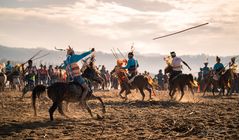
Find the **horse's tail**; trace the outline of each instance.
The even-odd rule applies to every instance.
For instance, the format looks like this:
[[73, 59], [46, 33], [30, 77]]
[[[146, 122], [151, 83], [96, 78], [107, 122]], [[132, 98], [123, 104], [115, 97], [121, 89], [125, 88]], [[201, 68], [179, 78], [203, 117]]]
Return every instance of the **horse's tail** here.
[[38, 99], [40, 95], [46, 91], [47, 87], [48, 86], [42, 85], [38, 85], [34, 87], [32, 91], [32, 104], [34, 111], [34, 115], [36, 116], [37, 115], [36, 110], [36, 104], [35, 106], [36, 102], [36, 98], [38, 97]]
[[191, 85], [191, 87], [197, 87], [198, 86], [197, 83], [196, 84], [193, 78], [193, 75], [192, 74], [188, 74], [189, 82]]

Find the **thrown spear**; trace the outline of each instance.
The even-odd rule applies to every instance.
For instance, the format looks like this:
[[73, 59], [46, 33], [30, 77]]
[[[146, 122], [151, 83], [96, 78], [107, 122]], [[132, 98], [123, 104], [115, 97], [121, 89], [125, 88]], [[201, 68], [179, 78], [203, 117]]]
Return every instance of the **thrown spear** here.
[[161, 36], [154, 38], [152, 39], [154, 40], [166, 37], [170, 36], [184, 32], [189, 30], [203, 26], [207, 25], [208, 24], [210, 23], [205, 23], [203, 24], [202, 24], [188, 28], [183, 30], [179, 31], [169, 34]]

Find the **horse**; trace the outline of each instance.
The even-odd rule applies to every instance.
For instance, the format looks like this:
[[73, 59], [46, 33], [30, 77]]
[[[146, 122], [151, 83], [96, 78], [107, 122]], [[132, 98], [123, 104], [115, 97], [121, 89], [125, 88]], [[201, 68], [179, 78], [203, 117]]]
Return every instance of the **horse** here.
[[[50, 120], [53, 121], [54, 120], [53, 115], [54, 111], [58, 108], [59, 113], [64, 116], [67, 117], [63, 111], [62, 107], [62, 103], [63, 101], [77, 103], [75, 102], [80, 102], [81, 97], [83, 92], [83, 89], [80, 84], [72, 82], [64, 83], [66, 82], [56, 82], [49, 86], [48, 87], [44, 85], [39, 85], [35, 86], [32, 92], [32, 104], [34, 111], [34, 115], [37, 116], [36, 107], [36, 98], [39, 97], [40, 97], [40, 95], [46, 91], [47, 91], [47, 96], [51, 99], [53, 103], [49, 110], [49, 112]], [[87, 95], [85, 99], [84, 107], [85, 107], [92, 118], [94, 117], [92, 113], [90, 108], [87, 103], [88, 100], [94, 100], [96, 99], [100, 101], [101, 102], [102, 110], [103, 115], [106, 111], [105, 110], [105, 106], [101, 98], [94, 95], [93, 94], [92, 90], [90, 90]], [[90, 88], [91, 88], [91, 85], [89, 81], [87, 82]], [[97, 113], [97, 118], [102, 118], [98, 115]]]
[[[192, 74], [179, 74], [173, 78], [169, 81], [169, 96], [170, 96], [172, 100], [178, 88], [181, 92], [181, 96], [179, 100], [180, 101], [181, 101], [184, 95], [184, 90], [185, 86], [189, 86], [188, 87], [193, 95], [194, 95], [193, 86], [194, 88], [194, 80]], [[166, 75], [166, 73], [167, 73], [171, 74], [173, 71], [173, 67], [170, 65], [168, 65], [165, 69], [164, 71]]]
[[[152, 87], [148, 81], [147, 77], [146, 77], [142, 75], [136, 75], [133, 79], [131, 83], [129, 85], [128, 81], [122, 80], [124, 81], [120, 82], [121, 89], [119, 93], [119, 96], [123, 99], [127, 100], [128, 99], [127, 96], [128, 95], [127, 92], [124, 98], [122, 95], [122, 93], [125, 91], [127, 91], [127, 87], [125, 86], [129, 86], [130, 89], [138, 89], [140, 92], [142, 96], [142, 101], [144, 101], [145, 96], [144, 89], [146, 89], [149, 93], [149, 100], [153, 99], [152, 98], [151, 96], [152, 92]], [[118, 67], [117, 66], [110, 72], [113, 73], [117, 73], [115, 74], [119, 77], [117, 78], [120, 78], [122, 74], [123, 75], [127, 76], [126, 72], [125, 71], [117, 70]]]
[[3, 91], [4, 91], [5, 85], [7, 81], [7, 76], [2, 72], [0, 72], [0, 92]]
[[210, 86], [212, 86], [212, 90], [211, 88], [213, 95], [214, 96], [215, 96], [215, 92], [219, 86], [219, 83], [217, 79], [216, 81], [216, 78], [214, 76], [213, 71], [210, 71], [208, 75], [209, 76], [204, 77], [205, 84], [202, 86], [204, 86], [203, 89], [203, 96], [205, 96], [206, 92]]
[[225, 92], [225, 89], [227, 89], [227, 95], [232, 95], [232, 89], [231, 87], [233, 86], [232, 71], [231, 69], [227, 69], [219, 78], [219, 87], [220, 89], [219, 94], [220, 96], [222, 92], [223, 96]]
[[217, 87], [218, 89], [219, 87], [219, 95], [223, 94], [224, 96], [225, 90], [226, 88], [227, 90], [227, 95], [231, 95], [232, 94], [232, 90], [231, 86], [233, 86], [232, 74], [232, 70], [231, 69], [227, 69], [218, 79], [218, 80], [213, 77], [216, 75], [211, 74], [208, 79], [208, 81], [205, 86], [204, 91], [203, 97], [205, 95], [207, 88], [211, 85], [213, 86], [212, 91], [214, 97], [215, 94], [214, 93]]
[[[82, 77], [86, 78], [91, 81], [94, 85], [94, 89], [96, 89], [96, 86], [97, 88], [99, 83], [102, 87], [103, 89], [104, 87], [104, 79], [101, 77], [100, 72], [99, 72], [94, 64], [93, 59], [95, 58], [91, 57], [90, 56], [90, 60], [89, 57], [84, 63], [82, 67], [82, 72], [83, 70]], [[91, 62], [88, 62], [89, 61]]]

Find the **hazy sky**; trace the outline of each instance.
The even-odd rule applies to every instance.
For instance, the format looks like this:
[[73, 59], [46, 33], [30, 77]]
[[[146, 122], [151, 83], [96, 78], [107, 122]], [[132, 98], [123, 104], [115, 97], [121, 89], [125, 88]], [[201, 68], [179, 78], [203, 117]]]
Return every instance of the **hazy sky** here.
[[[85, 51], [92, 47], [105, 52], [110, 52], [111, 47], [119, 48], [124, 51], [129, 51], [133, 41], [137, 52], [143, 53], [156, 53], [167, 54], [171, 51], [175, 51], [179, 54], [199, 54], [203, 53], [213, 55], [234, 55], [239, 54], [239, 48], [238, 44], [239, 38], [239, 0], [97, 0], [4, 0], [0, 0], [0, 44], [12, 47], [24, 47], [28, 48], [35, 47], [42, 47], [52, 49], [56, 46], [61, 48], [65, 48], [69, 44], [78, 51]], [[210, 24], [206, 26], [173, 36], [153, 41], [152, 38], [170, 33], [196, 25], [201, 24], [209, 21]]]

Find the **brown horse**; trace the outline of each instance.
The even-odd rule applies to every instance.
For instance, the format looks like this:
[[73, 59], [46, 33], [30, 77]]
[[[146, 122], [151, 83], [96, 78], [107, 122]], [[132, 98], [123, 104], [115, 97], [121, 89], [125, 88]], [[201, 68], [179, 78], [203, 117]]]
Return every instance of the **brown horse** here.
[[147, 77], [146, 77], [142, 75], [136, 75], [131, 83], [129, 84], [127, 80], [123, 80], [120, 78], [124, 77], [128, 79], [127, 77], [127, 73], [123, 70], [119, 70], [122, 68], [119, 68], [117, 65], [112, 71], [111, 73], [116, 73], [117, 77], [119, 78], [121, 89], [119, 93], [120, 97], [126, 100], [127, 100], [127, 93], [124, 98], [122, 95], [123, 92], [127, 91], [127, 87], [125, 86], [127, 86], [131, 89], [138, 89], [140, 92], [142, 96], [142, 101], [144, 100], [145, 96], [144, 89], [146, 89], [149, 93], [149, 99], [152, 99], [151, 95], [152, 93], [152, 88], [149, 82], [148, 81]]
[[[193, 88], [194, 84], [193, 84], [194, 82], [192, 74], [180, 74], [171, 79], [171, 81], [169, 81], [169, 94], [172, 100], [175, 94], [177, 89], [179, 89], [181, 92], [181, 96], [179, 100], [180, 102], [184, 95], [184, 90], [185, 86], [188, 86], [192, 94], [194, 95]], [[173, 71], [173, 67], [170, 65], [168, 65], [165, 69], [165, 73], [167, 73], [171, 74]]]
[[[48, 96], [52, 101], [53, 103], [49, 110], [50, 119], [52, 122], [53, 118], [53, 115], [54, 111], [58, 108], [59, 113], [64, 116], [66, 116], [63, 111], [62, 107], [62, 103], [63, 101], [76, 103], [77, 101], [79, 104], [82, 94], [82, 89], [83, 89], [79, 84], [71, 82], [69, 83], [57, 82], [48, 87], [47, 87], [43, 85], [39, 85], [35, 87], [34, 88], [32, 94], [32, 103], [34, 111], [34, 115], [36, 116], [37, 115], [36, 111], [36, 107], [35, 102], [36, 104], [36, 98], [46, 91]], [[89, 91], [85, 100], [85, 103], [82, 103], [87, 110], [93, 119], [93, 115], [90, 108], [87, 103], [88, 100], [94, 100], [96, 99], [100, 101], [102, 106], [102, 110], [103, 114], [107, 111], [105, 111], [105, 106], [101, 98], [96, 96], [92, 94], [92, 89], [90, 92]], [[98, 114], [97, 113], [97, 118], [101, 117]], [[88, 83], [89, 87], [91, 87], [90, 83]]]
[[232, 93], [232, 88], [231, 88], [233, 85], [232, 71], [231, 69], [227, 69], [218, 79], [217, 81], [214, 77], [215, 75], [213, 74], [209, 75], [207, 80], [205, 81], [207, 81], [204, 88], [204, 92], [203, 96], [205, 95], [206, 91], [208, 88], [208, 87], [212, 85], [213, 88], [212, 89], [213, 96], [215, 95], [214, 93], [217, 88], [219, 89], [219, 95], [223, 94], [223, 96], [225, 92], [225, 88], [227, 91], [227, 95], [231, 95]]

